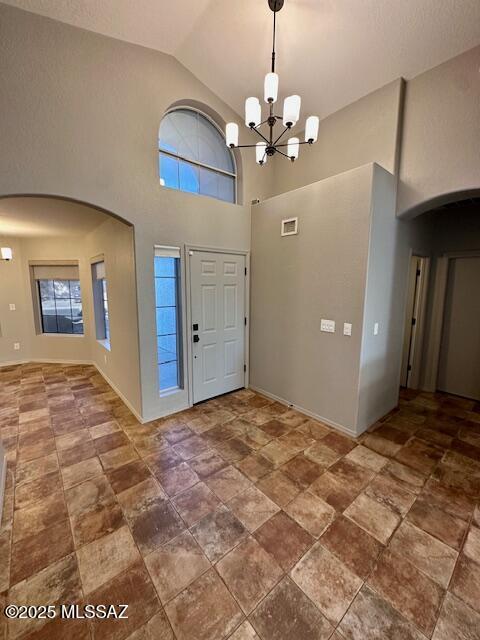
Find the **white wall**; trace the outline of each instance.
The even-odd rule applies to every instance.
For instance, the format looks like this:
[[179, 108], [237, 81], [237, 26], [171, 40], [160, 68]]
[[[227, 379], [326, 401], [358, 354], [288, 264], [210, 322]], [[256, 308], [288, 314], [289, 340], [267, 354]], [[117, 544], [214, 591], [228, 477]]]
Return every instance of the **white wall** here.
[[[379, 166], [374, 166], [367, 273], [365, 292], [362, 341], [360, 364], [358, 413], [356, 423], [357, 432], [361, 433], [395, 406], [398, 400], [399, 383], [402, 349], [405, 301], [409, 254], [409, 248], [406, 238], [405, 230], [395, 216], [395, 178]], [[374, 326], [378, 322], [378, 334], [374, 336]]]

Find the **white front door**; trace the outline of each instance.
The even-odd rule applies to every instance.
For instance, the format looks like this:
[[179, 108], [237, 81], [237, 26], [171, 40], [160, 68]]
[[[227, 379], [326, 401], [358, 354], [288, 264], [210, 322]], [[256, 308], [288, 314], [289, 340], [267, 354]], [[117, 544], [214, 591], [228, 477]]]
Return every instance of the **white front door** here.
[[193, 372], [193, 402], [197, 403], [203, 400], [241, 388], [245, 385], [245, 271], [246, 260], [244, 255], [229, 254], [213, 252], [193, 251], [190, 254], [190, 270]]

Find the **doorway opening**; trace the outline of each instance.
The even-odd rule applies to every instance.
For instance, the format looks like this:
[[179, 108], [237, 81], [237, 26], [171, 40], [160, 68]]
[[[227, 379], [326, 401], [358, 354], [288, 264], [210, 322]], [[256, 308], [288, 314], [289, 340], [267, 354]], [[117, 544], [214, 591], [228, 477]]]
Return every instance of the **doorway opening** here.
[[401, 387], [431, 392], [443, 392], [480, 401], [480, 198], [471, 198], [443, 206], [422, 215], [412, 221], [413, 248], [409, 266], [401, 379]]

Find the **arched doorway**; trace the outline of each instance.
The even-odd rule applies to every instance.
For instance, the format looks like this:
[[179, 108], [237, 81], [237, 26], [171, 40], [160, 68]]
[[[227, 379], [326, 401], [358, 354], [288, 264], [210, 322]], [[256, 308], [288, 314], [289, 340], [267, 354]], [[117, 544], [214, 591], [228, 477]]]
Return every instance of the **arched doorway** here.
[[480, 302], [480, 246], [480, 191], [458, 200], [455, 194], [443, 197], [443, 204], [424, 212], [411, 221], [414, 239], [411, 259], [405, 321], [404, 348], [401, 380], [402, 386], [434, 392], [438, 390], [480, 400]]
[[28, 362], [49, 362], [90, 364], [97, 368], [137, 416], [141, 415], [141, 403], [134, 228], [129, 221], [100, 207], [63, 196], [21, 195], [17, 194], [0, 197], [0, 244], [12, 249], [12, 261], [0, 261], [0, 298], [6, 302], [0, 311], [0, 365]]

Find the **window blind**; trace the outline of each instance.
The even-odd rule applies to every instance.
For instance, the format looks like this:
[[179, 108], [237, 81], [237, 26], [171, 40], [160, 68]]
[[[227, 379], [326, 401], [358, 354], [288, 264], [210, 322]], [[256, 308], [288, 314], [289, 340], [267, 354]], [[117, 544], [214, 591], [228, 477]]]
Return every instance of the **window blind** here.
[[105, 263], [104, 261], [100, 261], [93, 264], [92, 265], [92, 271], [94, 279], [99, 280], [104, 279], [106, 278], [105, 271]]
[[35, 280], [79, 280], [79, 270], [78, 265], [35, 265], [32, 267]]
[[180, 258], [180, 249], [176, 247], [172, 247], [156, 246], [155, 249], [155, 257], [161, 257]]

